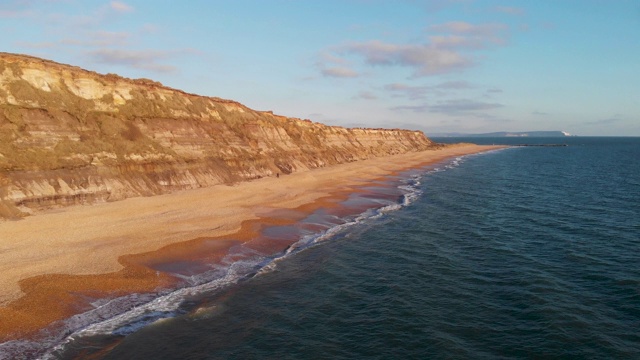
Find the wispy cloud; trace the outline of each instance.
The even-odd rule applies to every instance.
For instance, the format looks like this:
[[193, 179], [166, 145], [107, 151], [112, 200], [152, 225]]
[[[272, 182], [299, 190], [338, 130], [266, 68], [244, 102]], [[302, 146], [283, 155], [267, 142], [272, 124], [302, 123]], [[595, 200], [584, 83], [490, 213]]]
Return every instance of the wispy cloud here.
[[148, 24], [144, 24], [141, 28], [141, 32], [147, 34], [154, 34], [158, 32], [159, 31], [159, 27], [156, 25], [146, 23]]
[[31, 11], [25, 10], [6, 10], [0, 9], [0, 18], [17, 18], [26, 17], [32, 15]]
[[131, 12], [135, 11], [133, 7], [129, 5], [119, 1], [113, 1], [109, 4], [111, 9], [122, 13]]
[[29, 17], [35, 15], [31, 7], [31, 2], [26, 0], [10, 0], [0, 2], [0, 18], [16, 18]]
[[454, 35], [438, 36], [430, 36], [429, 39], [433, 46], [443, 48], [459, 48], [463, 47], [474, 48], [481, 48], [481, 45], [465, 36]]
[[517, 7], [501, 6], [497, 6], [493, 8], [496, 12], [504, 13], [506, 14], [520, 16], [525, 14], [525, 10], [521, 8]]
[[482, 111], [494, 109], [499, 108], [505, 106], [497, 103], [489, 103], [466, 99], [456, 99], [454, 100], [448, 100], [437, 104], [430, 107], [430, 111], [432, 112], [448, 114], [458, 114], [475, 111]]
[[399, 106], [391, 107], [390, 110], [397, 111], [407, 111], [419, 113], [424, 113], [428, 111], [429, 111], [429, 107], [426, 103], [422, 105], [411, 105]]
[[435, 36], [430, 36], [429, 39], [434, 46], [445, 49], [485, 49], [493, 45], [501, 45], [505, 44], [504, 38], [498, 37], [474, 36], [467, 36], [451, 35], [441, 36], [437, 35]]
[[423, 99], [427, 94], [431, 88], [427, 86], [413, 86], [401, 83], [393, 83], [393, 84], [384, 85], [384, 89], [392, 93], [392, 96], [397, 96], [406, 97], [409, 99], [414, 100]]
[[117, 19], [128, 15], [136, 10], [127, 0], [121, 1], [106, 1], [94, 8], [84, 11], [80, 14], [53, 11], [45, 12], [46, 8], [40, 5], [45, 4], [55, 5], [56, 2], [70, 0], [48, 0], [44, 1], [22, 0], [17, 0], [6, 2], [0, 2], [0, 12], [4, 11], [23, 12], [33, 9], [36, 18], [48, 29], [55, 29], [55, 34], [65, 34], [60, 38], [46, 42], [24, 42], [15, 44], [28, 49], [45, 49], [75, 53], [94, 64], [108, 64], [159, 73], [166, 73], [178, 70], [168, 62], [178, 57], [189, 55], [201, 56], [203, 54], [193, 49], [149, 49], [141, 46], [149, 36], [158, 36], [159, 28], [153, 24], [145, 23], [140, 24], [138, 30], [119, 31], [117, 25]]
[[437, 12], [456, 5], [469, 3], [474, 0], [423, 0], [419, 2], [415, 1], [418, 3], [422, 3], [428, 11], [433, 12]]
[[357, 77], [360, 75], [355, 71], [347, 67], [333, 67], [329, 68], [325, 68], [321, 69], [321, 71], [322, 75], [330, 77], [345, 78], [352, 78]]
[[431, 45], [397, 44], [387, 43], [376, 40], [362, 43], [353, 43], [342, 46], [338, 51], [344, 54], [349, 54], [363, 57], [366, 64], [378, 66], [400, 66], [412, 68], [416, 77], [440, 74], [467, 67], [472, 65], [472, 61], [458, 53], [444, 49], [440, 49]]
[[450, 22], [431, 26], [428, 30], [438, 33], [443, 33], [447, 35], [435, 35], [429, 37], [432, 44], [441, 48], [458, 49], [483, 49], [492, 46], [505, 44], [508, 27], [507, 25], [498, 23], [474, 24], [459, 21], [457, 22]]
[[469, 89], [473, 88], [475, 87], [468, 82], [466, 81], [448, 81], [439, 84], [435, 86], [435, 88], [440, 89], [449, 89], [447, 90], [454, 89], [452, 90]]
[[503, 91], [502, 89], [494, 88], [490, 88], [486, 90], [485, 91], [483, 95], [486, 98], [492, 98], [494, 95], [503, 93]]
[[128, 50], [106, 49], [100, 49], [88, 52], [91, 60], [97, 63], [128, 66], [134, 68], [164, 73], [168, 72], [172, 72], [176, 70], [175, 66], [159, 64], [158, 61], [163, 60], [172, 55], [171, 53], [166, 51], [142, 50]]
[[356, 99], [373, 100], [379, 99], [378, 98], [378, 96], [373, 93], [374, 92], [366, 91], [360, 91], [357, 95], [352, 98]]
[[316, 62], [316, 66], [319, 70], [322, 75], [326, 77], [343, 78], [354, 78], [360, 76], [358, 72], [354, 70], [346, 59], [336, 56], [328, 52], [323, 52], [320, 56], [319, 60]]
[[441, 96], [439, 97], [454, 93], [460, 90], [466, 90], [475, 88], [473, 85], [465, 81], [449, 81], [433, 85], [422, 85], [418, 86], [401, 83], [392, 83], [384, 86], [384, 90], [390, 93], [392, 97], [403, 97], [412, 100], [420, 100], [425, 99], [428, 95]]
[[94, 30], [114, 23], [114, 21], [135, 11], [133, 7], [125, 3], [118, 1], [113, 1], [96, 8], [92, 11], [79, 15], [53, 14], [51, 19], [56, 21], [61, 25], [72, 26], [77, 28], [92, 29]]
[[94, 45], [101, 46], [111, 46], [116, 45], [121, 46], [127, 44], [132, 35], [131, 33], [127, 32], [98, 31], [91, 35], [92, 40]]
[[481, 35], [485, 36], [490, 35], [494, 35], [499, 32], [507, 29], [507, 26], [504, 24], [495, 23], [479, 24], [477, 25], [466, 22], [460, 21], [455, 21], [442, 24], [432, 25], [430, 28], [431, 30], [439, 32], [445, 32], [459, 34], [464, 34]]
[[34, 43], [30, 42], [19, 41], [14, 43], [16, 46], [33, 49], [51, 49], [57, 47], [57, 44], [53, 42], [38, 42]]
[[621, 115], [619, 114], [615, 114], [614, 116], [607, 118], [595, 120], [593, 121], [585, 122], [585, 125], [591, 126], [604, 125], [610, 125], [616, 123], [617, 123], [623, 120]]
[[123, 46], [127, 45], [132, 37], [132, 33], [124, 32], [97, 31], [95, 32], [90, 32], [86, 34], [86, 38], [78, 39], [80, 38], [69, 38], [61, 40], [60, 42], [65, 45], [72, 45], [94, 47], [104, 47]]
[[[495, 46], [505, 45], [509, 29], [507, 25], [498, 23], [474, 24], [458, 21], [430, 26], [427, 30], [434, 34], [427, 37], [428, 42], [422, 43], [395, 43], [378, 40], [372, 40], [360, 42], [352, 42], [336, 46], [321, 53], [317, 65], [323, 75], [328, 76], [343, 75], [350, 74], [342, 77], [353, 77], [363, 71], [356, 70], [358, 65], [363, 65], [377, 67], [404, 67], [411, 70], [411, 77], [415, 78], [424, 77], [460, 71], [477, 64], [472, 52]], [[337, 64], [344, 65], [348, 63], [351, 71], [329, 72]]]

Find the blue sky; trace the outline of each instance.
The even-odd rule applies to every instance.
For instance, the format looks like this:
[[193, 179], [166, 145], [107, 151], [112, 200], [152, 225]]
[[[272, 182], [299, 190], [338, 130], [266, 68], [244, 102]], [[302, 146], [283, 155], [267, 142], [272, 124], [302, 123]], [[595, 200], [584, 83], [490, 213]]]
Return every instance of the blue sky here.
[[400, 1], [350, 0], [202, 0], [182, 1], [4, 0], [0, 2], [0, 51], [33, 55], [103, 73], [114, 73], [133, 78], [149, 78], [188, 92], [236, 100], [255, 110], [271, 110], [278, 114], [308, 119], [333, 125], [417, 129], [431, 133], [551, 130], [562, 130], [579, 135], [640, 135], [640, 0], [537, 0], [533, 1], [413, 0]]

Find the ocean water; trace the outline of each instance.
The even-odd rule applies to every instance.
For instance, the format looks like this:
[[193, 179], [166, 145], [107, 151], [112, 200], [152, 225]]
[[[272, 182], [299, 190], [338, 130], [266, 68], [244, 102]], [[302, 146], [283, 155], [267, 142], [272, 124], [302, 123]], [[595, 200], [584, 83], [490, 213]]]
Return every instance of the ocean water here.
[[[445, 359], [522, 359], [539, 358], [640, 359], [640, 138], [570, 138], [526, 139], [527, 143], [567, 143], [567, 147], [518, 147], [461, 157], [380, 181], [347, 198], [336, 210], [319, 210], [293, 226], [266, 229], [267, 236], [275, 242], [280, 235], [292, 242], [285, 251], [271, 254], [239, 249], [205, 275], [191, 276], [182, 289], [148, 297], [143, 296], [114, 318], [114, 310], [104, 310], [100, 319], [88, 316], [67, 327], [67, 334], [44, 345], [14, 343], [0, 350], [19, 358], [19, 351], [49, 359]], [[476, 139], [472, 142], [519, 144], [523, 139]], [[96, 304], [97, 311], [107, 304]]]

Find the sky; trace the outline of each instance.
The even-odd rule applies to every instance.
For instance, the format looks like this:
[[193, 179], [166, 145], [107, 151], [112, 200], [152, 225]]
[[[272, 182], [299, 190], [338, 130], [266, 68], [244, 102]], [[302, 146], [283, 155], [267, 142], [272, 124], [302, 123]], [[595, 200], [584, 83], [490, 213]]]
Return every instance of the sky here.
[[640, 136], [640, 0], [392, 0], [192, 0], [188, 1], [150, 0], [0, 0], [0, 51], [32, 55], [102, 73], [114, 73], [131, 78], [148, 78], [191, 93], [235, 100], [251, 108], [328, 124], [352, 127], [404, 128], [422, 130], [428, 135], [452, 132], [475, 133], [506, 131], [560, 130], [582, 136]]

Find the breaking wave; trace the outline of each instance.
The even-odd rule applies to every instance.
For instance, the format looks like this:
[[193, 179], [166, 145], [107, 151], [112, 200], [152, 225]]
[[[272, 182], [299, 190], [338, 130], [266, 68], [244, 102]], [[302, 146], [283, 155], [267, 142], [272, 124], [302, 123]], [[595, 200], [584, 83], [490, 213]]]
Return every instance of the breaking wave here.
[[420, 188], [422, 178], [426, 175], [459, 166], [465, 157], [457, 157], [450, 161], [409, 173], [405, 173], [396, 185], [401, 195], [397, 201], [391, 201], [387, 199], [369, 199], [371, 207], [356, 215], [332, 219], [323, 225], [328, 228], [321, 231], [303, 235], [283, 252], [276, 254], [265, 254], [244, 245], [233, 246], [221, 262], [209, 265], [210, 270], [191, 276], [173, 274], [183, 280], [180, 288], [152, 293], [132, 294], [110, 299], [97, 299], [91, 304], [94, 308], [54, 324], [40, 334], [37, 341], [27, 340], [15, 340], [0, 344], [0, 360], [9, 359], [58, 359], [69, 344], [86, 337], [109, 335], [123, 336], [133, 333], [146, 326], [193, 312], [198, 298], [217, 292], [242, 281], [274, 270], [279, 262], [304, 250], [343, 235], [352, 227], [371, 221], [410, 205], [423, 194]]

